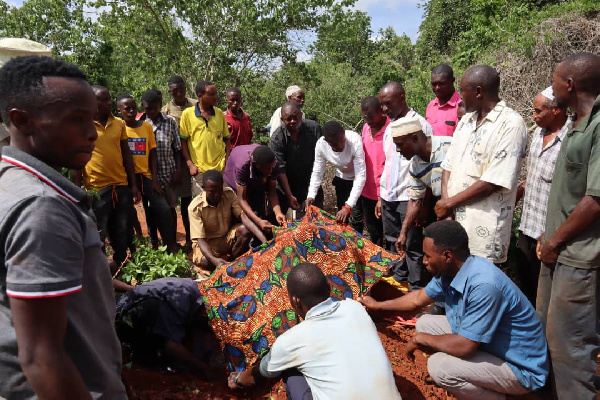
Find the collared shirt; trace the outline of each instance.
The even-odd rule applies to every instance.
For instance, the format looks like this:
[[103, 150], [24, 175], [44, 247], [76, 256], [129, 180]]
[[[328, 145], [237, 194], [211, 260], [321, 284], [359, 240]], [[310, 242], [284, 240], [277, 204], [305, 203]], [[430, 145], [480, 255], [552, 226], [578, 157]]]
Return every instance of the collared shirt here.
[[226, 154], [226, 150], [225, 140], [229, 138], [229, 132], [225, 118], [222, 111], [218, 107], [213, 107], [213, 112], [207, 121], [202, 115], [198, 103], [195, 107], [189, 108], [183, 111], [180, 123], [180, 138], [187, 140], [188, 149], [190, 154], [191, 160], [201, 172], [205, 172], [211, 169], [222, 171], [225, 165]]
[[527, 174], [525, 192], [519, 229], [526, 235], [537, 240], [545, 230], [545, 226], [547, 210], [547, 205], [555, 167], [556, 163], [563, 139], [571, 127], [572, 123], [569, 118], [565, 124], [553, 139], [543, 148], [543, 139], [546, 131], [545, 128], [537, 127], [533, 134], [527, 162]]
[[424, 199], [427, 187], [431, 188], [433, 196], [437, 197], [441, 197], [441, 179], [443, 170], [441, 166], [443, 160], [452, 141], [452, 137], [436, 136], [430, 138], [431, 142], [431, 153], [429, 161], [423, 160], [420, 156], [416, 155], [411, 159], [409, 169], [411, 189], [410, 190], [410, 200]]
[[312, 307], [307, 313], [305, 320], [279, 336], [260, 363], [260, 374], [266, 377], [277, 377], [281, 372], [291, 368], [297, 368], [306, 379], [314, 399], [324, 400], [345, 399], [373, 399], [400, 400], [401, 396], [398, 392], [389, 360], [379, 338], [375, 325], [361, 304], [351, 299], [334, 302], [331, 298]]
[[432, 126], [434, 136], [453, 136], [455, 130], [457, 126], [458, 120], [457, 113], [458, 105], [461, 101], [461, 96], [456, 90], [449, 100], [444, 105], [440, 105], [439, 100], [437, 97], [428, 104], [426, 111], [426, 120]]
[[18, 347], [9, 298], [34, 299], [42, 300], [61, 296], [66, 300], [66, 332], [64, 348], [93, 398], [127, 399], [126, 392], [120, 378], [121, 348], [114, 329], [115, 306], [111, 275], [90, 205], [91, 200], [84, 191], [73, 184], [54, 169], [28, 154], [12, 146], [3, 149], [0, 165], [0, 238], [3, 248], [0, 258], [0, 374], [0, 397], [9, 398], [33, 399], [37, 397], [24, 375], [18, 360]]
[[275, 181], [280, 173], [277, 162], [275, 158], [273, 169], [271, 175], [263, 175], [256, 167], [252, 159], [252, 153], [260, 144], [252, 144], [250, 145], [239, 146], [232, 150], [228, 159], [223, 173], [223, 177], [226, 183], [232, 188], [236, 188], [236, 185], [246, 186], [248, 193], [258, 191], [266, 191], [268, 181]]
[[104, 126], [97, 121], [93, 121], [98, 135], [92, 157], [83, 170], [84, 185], [86, 189], [95, 189], [100, 190], [110, 185], [117, 186], [125, 186], [128, 184], [126, 171], [124, 167], [121, 149], [121, 141], [127, 140], [127, 136], [124, 121], [115, 117], [111, 114], [108, 118], [106, 125]]
[[365, 157], [366, 175], [366, 179], [362, 194], [362, 196], [372, 200], [378, 200], [380, 192], [379, 184], [385, 163], [385, 154], [383, 146], [383, 137], [386, 129], [390, 122], [389, 117], [385, 116], [386, 121], [382, 128], [374, 134], [369, 126], [365, 123], [362, 130], [362, 138]]
[[442, 164], [442, 168], [451, 172], [447, 186], [448, 196], [452, 197], [468, 188], [480, 180], [499, 186], [499, 190], [484, 198], [458, 207], [454, 210], [456, 221], [460, 222], [468, 234], [471, 253], [487, 258], [493, 262], [500, 263], [506, 261], [510, 238], [518, 180], [527, 143], [527, 130], [524, 120], [518, 113], [506, 106], [505, 101], [500, 101], [477, 126], [477, 113], [473, 112], [465, 115], [458, 124], [452, 143]]
[[[380, 181], [380, 198], [388, 202], [399, 201], [409, 201], [410, 182], [409, 175], [409, 166], [410, 162], [397, 151], [391, 133], [390, 124], [385, 130], [383, 142], [386, 159], [383, 172]], [[421, 116], [413, 110], [411, 108], [406, 115], [398, 120], [418, 118], [421, 123], [424, 133], [428, 136], [433, 136], [433, 131], [431, 125]]]
[[162, 107], [161, 112], [168, 116], [172, 116], [176, 121], [179, 128], [182, 113], [186, 108], [194, 107], [198, 102], [198, 100], [189, 98], [186, 98], [186, 102], [183, 106], [179, 106], [175, 104], [173, 100], [172, 100]]
[[241, 119], [228, 109], [224, 113], [230, 134], [230, 146], [232, 151], [237, 146], [246, 145], [250, 144], [254, 135], [250, 117], [247, 113], [242, 110], [241, 109], [242, 115]]
[[181, 151], [181, 144], [177, 127], [177, 123], [173, 117], [160, 113], [155, 121], [148, 118], [143, 114], [141, 118], [152, 125], [156, 143], [158, 167], [157, 175], [160, 181], [165, 184], [170, 182], [173, 174], [176, 170], [175, 152]]
[[[280, 107], [275, 110], [270, 120], [269, 127], [270, 125], [270, 137], [272, 137], [277, 129], [281, 126], [285, 126], [281, 118], [281, 107]], [[305, 121], [306, 119], [305, 113], [301, 110], [302, 116], [302, 120]]]
[[[563, 142], [556, 165], [549, 197], [545, 237], [549, 238], [566, 220], [585, 195], [600, 198], [600, 96], [598, 96], [590, 113], [581, 118], [577, 126], [568, 132]], [[600, 223], [597, 219], [584, 230], [564, 245], [558, 258], [558, 262], [577, 268], [595, 269], [600, 268]]]
[[277, 131], [271, 136], [269, 146], [275, 154], [278, 160], [280, 173], [286, 173], [292, 194], [301, 202], [307, 198], [308, 190], [315, 157], [315, 153], [316, 143], [322, 135], [322, 129], [319, 124], [311, 120], [304, 120], [301, 126], [297, 141], [293, 140], [291, 135], [285, 125], [281, 125]]
[[335, 175], [341, 179], [353, 181], [352, 189], [348, 198], [344, 200], [348, 206], [352, 207], [356, 204], [365, 184], [366, 176], [366, 172], [362, 139], [356, 132], [345, 130], [345, 142], [344, 149], [340, 152], [335, 152], [322, 136], [317, 142], [315, 152], [315, 160], [310, 181], [308, 195], [309, 198], [315, 198], [322, 182], [327, 162], [333, 164], [336, 168]]
[[452, 333], [481, 344], [478, 349], [505, 360], [521, 384], [526, 388], [534, 390], [544, 386], [549, 373], [549, 360], [547, 350], [547, 344], [541, 322], [531, 304], [519, 289], [504, 273], [488, 260], [471, 254], [463, 264], [455, 277], [434, 277], [425, 288], [425, 293], [432, 299], [445, 302], [448, 321], [452, 329]]
[[188, 208], [190, 223], [190, 236], [192, 240], [220, 238], [226, 236], [232, 225], [234, 216], [236, 221], [240, 219], [242, 211], [239, 205], [237, 197], [233, 189], [226, 187], [223, 191], [223, 195], [221, 200], [217, 206], [210, 205], [207, 200], [205, 191], [193, 199]]
[[136, 128], [126, 126], [126, 130], [129, 148], [133, 159], [135, 171], [136, 174], [142, 174], [149, 179], [152, 179], [152, 175], [150, 167], [150, 151], [157, 147], [152, 125], [142, 120], [142, 124]]

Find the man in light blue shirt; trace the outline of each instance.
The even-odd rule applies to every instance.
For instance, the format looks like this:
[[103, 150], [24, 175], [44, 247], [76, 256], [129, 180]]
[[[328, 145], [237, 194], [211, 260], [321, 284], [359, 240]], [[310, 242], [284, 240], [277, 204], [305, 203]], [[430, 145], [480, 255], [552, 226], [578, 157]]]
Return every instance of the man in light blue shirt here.
[[407, 345], [407, 354], [412, 355], [418, 348], [430, 348], [437, 352], [428, 359], [429, 374], [436, 383], [460, 399], [505, 399], [505, 395], [520, 395], [544, 386], [548, 377], [549, 369], [547, 345], [541, 323], [531, 304], [511, 280], [490, 261], [470, 254], [467, 233], [458, 222], [445, 220], [433, 223], [425, 229], [424, 252], [424, 263], [435, 278], [424, 288], [392, 300], [378, 302], [367, 296], [359, 299], [368, 309], [402, 311], [411, 311], [437, 301], [446, 301], [446, 316], [434, 315], [425, 315], [418, 320], [415, 334]]

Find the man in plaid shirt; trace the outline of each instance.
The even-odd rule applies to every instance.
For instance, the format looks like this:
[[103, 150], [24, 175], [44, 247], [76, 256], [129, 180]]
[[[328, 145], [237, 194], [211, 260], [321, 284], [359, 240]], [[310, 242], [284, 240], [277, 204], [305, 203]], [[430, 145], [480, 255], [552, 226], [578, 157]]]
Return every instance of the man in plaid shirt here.
[[[181, 144], [176, 121], [173, 117], [166, 115], [160, 111], [162, 103], [162, 95], [157, 89], [152, 89], [145, 92], [142, 97], [142, 104], [144, 113], [139, 119], [145, 120], [152, 125], [155, 136], [157, 146], [156, 150], [158, 165], [158, 170], [157, 175], [162, 187], [165, 199], [170, 208], [173, 221], [173, 230], [170, 238], [174, 243], [176, 240], [177, 220], [176, 207], [178, 203], [178, 199], [175, 188], [181, 184], [182, 178], [182, 161]], [[151, 219], [147, 220], [150, 235], [153, 243], [158, 243], [157, 226], [153, 223]], [[163, 238], [163, 242], [169, 242], [168, 238]]]
[[519, 187], [517, 200], [524, 195], [521, 220], [519, 229], [520, 233], [517, 244], [518, 252], [518, 273], [521, 284], [521, 289], [535, 307], [540, 262], [536, 254], [536, 243], [545, 229], [548, 198], [550, 191], [555, 166], [562, 142], [571, 125], [571, 121], [567, 118], [566, 109], [558, 107], [550, 86], [536, 96], [533, 103], [533, 118], [537, 125], [532, 137], [527, 164], [527, 177], [525, 182]]

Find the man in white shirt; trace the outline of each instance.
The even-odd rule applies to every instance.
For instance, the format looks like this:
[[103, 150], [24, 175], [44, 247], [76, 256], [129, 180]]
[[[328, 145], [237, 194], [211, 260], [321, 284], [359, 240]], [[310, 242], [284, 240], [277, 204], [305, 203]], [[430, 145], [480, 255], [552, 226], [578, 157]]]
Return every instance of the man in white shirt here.
[[527, 129], [523, 118], [516, 112], [508, 107], [499, 97], [500, 76], [492, 66], [478, 65], [467, 70], [461, 79], [460, 90], [467, 114], [460, 121], [454, 134], [454, 138], [443, 163], [441, 200], [436, 203], [435, 211], [439, 219], [451, 216], [464, 227], [469, 237], [469, 243], [472, 254], [486, 258], [496, 264], [506, 261], [511, 232], [518, 180], [527, 144]]
[[316, 264], [302, 263], [292, 269], [287, 278], [287, 287], [292, 308], [305, 320], [279, 336], [260, 363], [243, 372], [233, 372], [229, 377], [229, 385], [231, 389], [253, 386], [256, 379], [261, 377], [274, 378], [282, 375], [285, 383], [288, 399], [318, 400], [337, 399], [373, 399], [400, 400], [390, 363], [377, 333], [375, 325], [360, 303], [353, 300], [333, 301], [330, 297], [330, 289], [327, 279]]
[[313, 202], [321, 185], [327, 160], [336, 167], [335, 177], [332, 183], [336, 190], [338, 212], [335, 220], [340, 223], [347, 223], [348, 219], [352, 214], [352, 209], [356, 204], [362, 192], [366, 179], [366, 170], [363, 145], [361, 136], [351, 130], [344, 130], [340, 123], [333, 121], [328, 121], [323, 128], [323, 136], [316, 142], [315, 157], [306, 203], [306, 207], [310, 206]]

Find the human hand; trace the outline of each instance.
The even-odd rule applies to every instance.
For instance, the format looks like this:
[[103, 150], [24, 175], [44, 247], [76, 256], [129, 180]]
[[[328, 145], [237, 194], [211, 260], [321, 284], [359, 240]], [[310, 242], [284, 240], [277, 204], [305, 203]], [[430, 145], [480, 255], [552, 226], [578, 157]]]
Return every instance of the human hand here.
[[285, 215], [281, 213], [277, 213], [279, 214], [276, 214], [276, 219], [279, 225], [284, 227], [287, 221]]
[[140, 192], [137, 187], [138, 186], [132, 186], [131, 189], [134, 205], [140, 202], [142, 197]]
[[241, 375], [241, 372], [233, 372], [229, 374], [228, 379], [228, 387], [233, 390], [238, 389], [242, 389], [242, 387], [238, 385], [237, 380], [239, 379], [239, 375]]
[[304, 203], [304, 210], [308, 210], [309, 207], [314, 203], [314, 199], [312, 198], [307, 198]]
[[539, 254], [539, 258], [541, 261], [549, 266], [553, 266], [556, 264], [558, 257], [560, 253], [560, 246], [554, 242], [552, 236], [542, 244]]
[[448, 199], [443, 199], [445, 200], [440, 200], [435, 204], [434, 209], [435, 213], [438, 218], [438, 220], [444, 219], [451, 215], [453, 211], [453, 207], [451, 207], [451, 206]]
[[411, 339], [408, 342], [406, 346], [405, 353], [406, 357], [414, 361], [414, 353], [419, 347], [419, 345], [417, 341], [417, 335], [420, 333], [415, 332]]
[[151, 189], [152, 193], [154, 193], [159, 195], [162, 197], [164, 197], [164, 195], [162, 187], [159, 181], [157, 180], [153, 180], [152, 183]]
[[213, 264], [216, 266], [217, 266], [228, 263], [228, 261], [222, 258], [216, 258], [213, 260]]
[[541, 260], [541, 250], [545, 237], [545, 233], [542, 233], [542, 234], [538, 240], [536, 246], [536, 254], [537, 258]]
[[377, 219], [380, 219], [382, 214], [381, 209], [381, 199], [379, 199], [376, 204], [375, 207], [374, 212]]
[[402, 230], [395, 243], [395, 246], [398, 253], [406, 251], [406, 243], [407, 239], [406, 235]]
[[357, 298], [357, 301], [361, 303], [365, 308], [370, 309], [375, 309], [377, 305], [378, 302], [370, 296], [366, 295], [365, 296], [361, 296]]
[[345, 224], [349, 221], [348, 220], [351, 215], [351, 211], [350, 211], [348, 206], [344, 206], [341, 210], [337, 212], [336, 217], [336, 222], [341, 224]]
[[197, 175], [199, 171], [196, 165], [195, 165], [191, 162], [190, 161], [188, 165], [189, 171], [191, 176], [195, 176]]
[[259, 224], [258, 222], [258, 226], [262, 231], [267, 232], [271, 232], [273, 227], [271, 223], [269, 221], [265, 220], [260, 220]]
[[289, 206], [290, 207], [295, 210], [297, 210], [300, 206], [300, 205], [296, 197], [292, 195], [287, 198]]

